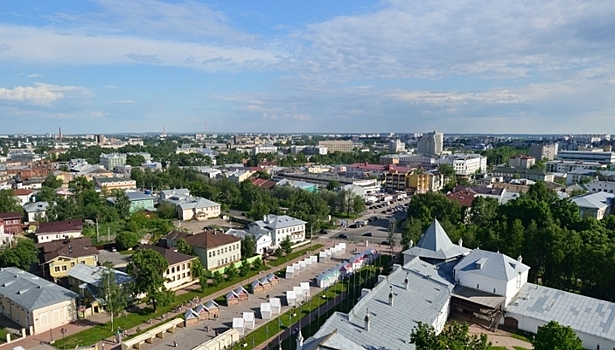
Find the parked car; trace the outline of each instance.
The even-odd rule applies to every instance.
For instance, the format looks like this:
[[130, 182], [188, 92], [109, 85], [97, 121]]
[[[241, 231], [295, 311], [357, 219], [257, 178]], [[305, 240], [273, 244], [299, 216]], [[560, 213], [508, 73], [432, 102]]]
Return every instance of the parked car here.
[[371, 232], [367, 232], [363, 234], [363, 236], [370, 237], [374, 236], [373, 235]]
[[347, 234], [342, 234], [344, 233], [340, 234], [339, 233], [338, 238], [342, 239], [346, 239], [348, 238]]
[[389, 245], [389, 242], [387, 241], [383, 241], [379, 244], [384, 245]]
[[326, 234], [329, 232], [327, 230], [323, 229], [322, 229], [318, 232], [321, 234]]

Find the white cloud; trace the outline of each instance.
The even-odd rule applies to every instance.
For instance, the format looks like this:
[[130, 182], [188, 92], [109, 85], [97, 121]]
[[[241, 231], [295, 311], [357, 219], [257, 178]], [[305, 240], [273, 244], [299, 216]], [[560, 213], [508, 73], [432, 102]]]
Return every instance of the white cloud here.
[[43, 75], [36, 73], [31, 74], [27, 75], [28, 78], [35, 78], [40, 77]]
[[105, 112], [98, 111], [94, 111], [90, 113], [90, 117], [95, 118], [103, 118], [109, 115], [109, 113]]
[[136, 102], [133, 100], [128, 99], [124, 100], [120, 100], [114, 102], [116, 103], [119, 104], [133, 104]]
[[48, 105], [53, 102], [64, 98], [66, 94], [78, 93], [85, 94], [89, 93], [87, 90], [81, 87], [73, 86], [61, 86], [50, 84], [38, 83], [34, 83], [34, 86], [17, 86], [13, 88], [8, 88], [0, 87], [0, 99], [4, 100], [22, 102], [26, 102], [38, 105]]

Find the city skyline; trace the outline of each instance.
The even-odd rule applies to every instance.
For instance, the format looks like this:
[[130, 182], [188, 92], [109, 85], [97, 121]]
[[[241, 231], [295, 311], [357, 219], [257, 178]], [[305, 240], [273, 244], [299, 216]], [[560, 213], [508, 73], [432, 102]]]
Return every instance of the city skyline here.
[[426, 132], [436, 130], [450, 134], [556, 134], [609, 133], [615, 129], [615, 34], [615, 7], [609, 1], [488, 2], [360, 1], [331, 3], [319, 0], [305, 3], [194, 1], [100, 0], [92, 1], [30, 1], [4, 4], [0, 17], [0, 114], [3, 134], [29, 133], [36, 134], [55, 133], [61, 125], [63, 134], [160, 132], [166, 126], [168, 133], [386, 133]]

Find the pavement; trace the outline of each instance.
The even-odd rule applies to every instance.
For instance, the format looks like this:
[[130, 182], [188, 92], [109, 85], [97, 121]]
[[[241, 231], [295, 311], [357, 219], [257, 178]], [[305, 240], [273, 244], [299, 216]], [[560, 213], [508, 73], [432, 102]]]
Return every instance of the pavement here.
[[469, 334], [487, 334], [489, 341], [491, 341], [493, 346], [503, 346], [511, 350], [515, 350], [514, 346], [529, 349], [533, 349], [531, 343], [515, 338], [513, 338], [511, 333], [504, 331], [499, 329], [494, 332], [488, 330], [478, 325], [472, 324], [469, 328]]

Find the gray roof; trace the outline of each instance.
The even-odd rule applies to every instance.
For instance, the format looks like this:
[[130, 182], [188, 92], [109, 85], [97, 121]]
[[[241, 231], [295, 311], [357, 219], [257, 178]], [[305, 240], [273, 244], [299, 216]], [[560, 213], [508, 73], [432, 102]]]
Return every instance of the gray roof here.
[[570, 199], [579, 207], [582, 208], [587, 208], [602, 209], [607, 207], [614, 203], [615, 194], [604, 192], [597, 192], [574, 197]]
[[23, 206], [24, 210], [28, 213], [36, 212], [41, 211], [45, 211], [49, 208], [49, 204], [47, 202], [41, 201], [43, 202], [28, 203]]
[[418, 256], [424, 258], [445, 260], [463, 255], [471, 251], [467, 248], [453, 244], [447, 234], [438, 221], [435, 219], [422, 236], [416, 245], [403, 253], [406, 255]]
[[[467, 272], [498, 280], [507, 281], [517, 278], [518, 274], [529, 270], [529, 266], [522, 263], [503, 254], [477, 249], [475, 249], [466, 256], [455, 266], [455, 270]], [[479, 263], [482, 267], [478, 267]]]
[[516, 297], [506, 308], [507, 312], [516, 314], [546, 322], [554, 320], [562, 325], [571, 327], [578, 333], [583, 333], [606, 339], [612, 342], [615, 341], [615, 303], [609, 302], [530, 283], [526, 283], [521, 289]]
[[77, 298], [78, 294], [39, 277], [14, 267], [0, 268], [0, 294], [29, 310], [34, 310], [52, 305], [68, 300]]
[[[68, 271], [68, 276], [89, 284], [94, 286], [98, 286], [102, 277], [103, 272], [105, 268], [102, 266], [95, 266], [95, 267], [84, 264], [77, 264]], [[123, 285], [131, 281], [131, 277], [127, 274], [121, 271], [113, 269], [115, 276], [117, 285]]]
[[[314, 336], [306, 341], [304, 348], [310, 350], [323, 341], [336, 330], [338, 335], [330, 338], [333, 343], [335, 338], [354, 343], [357, 347], [346, 346], [339, 349], [415, 349], [414, 345], [408, 343], [411, 330], [420, 322], [433, 324], [442, 309], [449, 301], [453, 284], [437, 267], [415, 258], [404, 266], [391, 273], [388, 278], [379, 283], [373, 290], [359, 301], [349, 314], [345, 314], [337, 312], [330, 317]], [[366, 315], [368, 310], [370, 315], [370, 331], [365, 331], [363, 327], [364, 323], [363, 319]], [[394, 296], [394, 305], [390, 306], [388, 300], [392, 285]], [[406, 290], [404, 284], [407, 275], [411, 289]]]
[[277, 229], [295, 226], [299, 225], [306, 224], [306, 222], [286, 215], [282, 215], [278, 216], [278, 215], [271, 214], [266, 216], [266, 221], [261, 220], [253, 222], [252, 225], [256, 225], [262, 228], [266, 228], [274, 230]]

